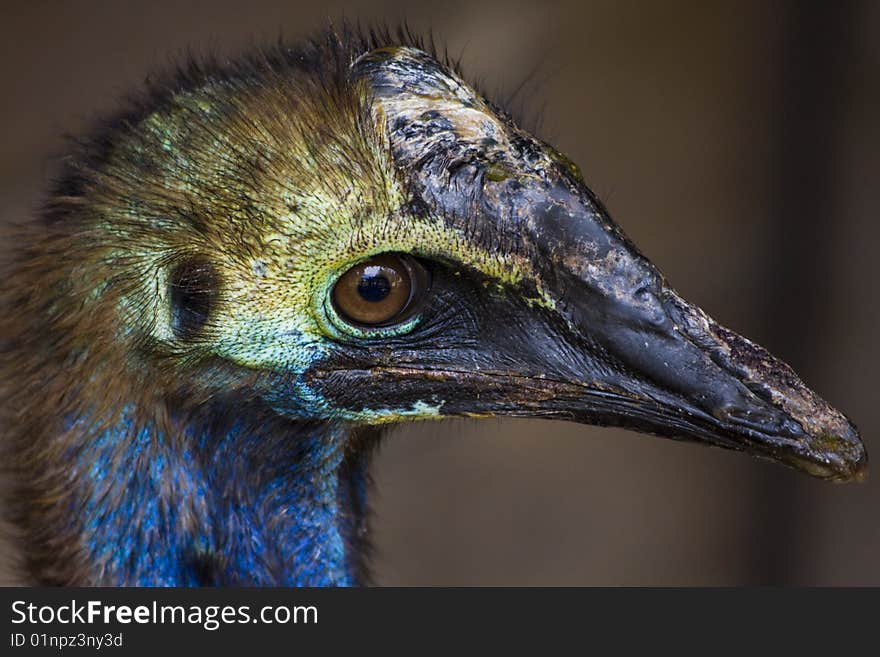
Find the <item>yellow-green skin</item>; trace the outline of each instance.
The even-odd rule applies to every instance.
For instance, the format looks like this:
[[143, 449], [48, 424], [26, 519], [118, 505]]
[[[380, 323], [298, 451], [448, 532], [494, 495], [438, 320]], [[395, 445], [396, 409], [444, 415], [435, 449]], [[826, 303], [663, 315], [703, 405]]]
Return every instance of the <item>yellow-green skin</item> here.
[[[522, 255], [488, 250], [439, 217], [413, 213], [391, 156], [392, 149], [385, 128], [385, 105], [374, 101], [367, 84], [354, 80], [347, 95], [330, 88], [310, 89], [315, 80], [290, 79], [278, 79], [258, 85], [222, 82], [171, 95], [166, 105], [147, 116], [138, 130], [122, 140], [98, 182], [94, 207], [103, 215], [105, 232], [118, 236], [119, 248], [110, 258], [137, 259], [142, 285], [119, 300], [125, 322], [148, 323], [140, 328], [180, 360], [187, 361], [214, 354], [251, 369], [300, 373], [331, 349], [334, 339], [363, 332], [342, 322], [327, 301], [335, 280], [351, 266], [378, 253], [400, 251], [436, 260], [464, 263], [503, 285], [536, 277]], [[200, 337], [183, 345], [171, 332], [168, 280], [169, 260], [188, 255], [208, 256], [222, 283], [217, 302]], [[450, 72], [454, 92], [428, 99], [402, 96], [394, 112], [405, 110], [405, 104], [434, 105], [460, 122], [463, 132], [480, 121], [490, 121], [507, 130], [477, 94]], [[426, 402], [408, 407], [345, 413], [345, 419], [371, 423], [438, 417], [442, 403]], [[418, 316], [408, 323], [385, 330], [386, 334], [407, 332], [418, 322]], [[473, 98], [476, 108], [464, 108], [456, 94]], [[402, 47], [393, 53], [400, 58], [418, 53]], [[547, 295], [531, 301], [553, 305]], [[131, 189], [145, 190], [132, 198]]]
[[[296, 51], [279, 46], [242, 62], [185, 72], [168, 87], [154, 84], [144, 102], [104, 124], [72, 157], [40, 220], [16, 235], [16, 258], [0, 281], [0, 397], [17, 475], [15, 521], [28, 542], [29, 569], [44, 583], [250, 583], [343, 584], [357, 582], [357, 554], [366, 529], [366, 463], [380, 431], [359, 426], [447, 416], [533, 416], [614, 425], [744, 449], [832, 479], [862, 476], [866, 454], [854, 427], [766, 351], [724, 328], [679, 297], [614, 224], [568, 159], [522, 130], [436, 59], [413, 47], [384, 47], [374, 39], [342, 41], [328, 33], [327, 43]], [[334, 283], [353, 265], [386, 251], [423, 257], [435, 280], [420, 314], [398, 325], [371, 329], [351, 325], [337, 315], [329, 299]], [[208, 307], [194, 330], [181, 330], [178, 273], [195, 262], [209, 268]]]

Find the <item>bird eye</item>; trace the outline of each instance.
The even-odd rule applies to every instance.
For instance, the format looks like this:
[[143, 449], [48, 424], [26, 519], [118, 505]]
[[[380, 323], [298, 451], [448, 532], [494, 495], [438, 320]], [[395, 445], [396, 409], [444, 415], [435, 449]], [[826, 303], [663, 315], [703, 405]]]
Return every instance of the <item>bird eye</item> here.
[[336, 283], [331, 294], [332, 303], [340, 317], [351, 324], [368, 327], [385, 327], [400, 323], [412, 317], [429, 286], [429, 276], [424, 266], [408, 255], [388, 253], [376, 256], [353, 267], [343, 274]]
[[171, 308], [171, 325], [175, 336], [180, 339], [189, 339], [195, 336], [207, 320], [215, 300], [217, 283], [214, 271], [210, 264], [203, 259], [193, 258], [177, 265], [172, 271], [169, 278], [169, 293]]

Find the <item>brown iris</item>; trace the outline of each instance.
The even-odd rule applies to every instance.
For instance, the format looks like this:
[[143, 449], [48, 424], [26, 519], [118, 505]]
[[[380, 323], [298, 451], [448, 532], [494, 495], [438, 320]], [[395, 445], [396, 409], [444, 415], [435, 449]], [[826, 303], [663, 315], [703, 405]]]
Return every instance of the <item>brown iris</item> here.
[[343, 274], [334, 286], [331, 299], [338, 314], [348, 322], [365, 326], [387, 326], [401, 322], [410, 317], [427, 288], [427, 273], [422, 265], [408, 255], [388, 253], [376, 256], [353, 267]]

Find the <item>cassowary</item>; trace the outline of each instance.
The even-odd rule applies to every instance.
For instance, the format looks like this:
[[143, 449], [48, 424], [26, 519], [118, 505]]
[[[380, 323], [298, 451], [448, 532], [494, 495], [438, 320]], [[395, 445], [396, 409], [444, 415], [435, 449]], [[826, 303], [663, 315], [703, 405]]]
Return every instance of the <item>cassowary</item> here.
[[192, 63], [95, 128], [68, 158], [39, 220], [16, 227], [2, 278], [0, 384], [5, 463], [13, 479], [10, 513], [31, 579], [39, 583], [93, 585], [352, 585], [365, 580], [369, 459], [384, 426], [404, 421], [456, 417], [528, 416], [621, 427], [753, 453], [828, 479], [851, 480], [865, 473], [866, 454], [854, 425], [805, 386], [788, 366], [684, 301], [617, 227], [569, 158], [518, 127], [508, 115], [463, 81], [455, 66], [427, 53], [414, 38], [330, 33], [302, 47], [274, 46], [234, 63]]

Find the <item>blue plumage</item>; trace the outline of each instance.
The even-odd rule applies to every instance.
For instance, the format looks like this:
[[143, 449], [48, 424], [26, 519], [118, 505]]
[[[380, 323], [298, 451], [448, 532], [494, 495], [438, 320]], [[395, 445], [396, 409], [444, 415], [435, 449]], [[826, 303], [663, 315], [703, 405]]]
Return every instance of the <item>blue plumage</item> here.
[[455, 417], [529, 416], [619, 426], [751, 452], [829, 479], [861, 478], [867, 458], [856, 429], [765, 350], [726, 329], [680, 297], [616, 226], [570, 159], [524, 130], [410, 37], [330, 33], [298, 50], [278, 45], [232, 64], [192, 65], [171, 82], [154, 84], [146, 98], [104, 124], [70, 158], [40, 220], [21, 229], [0, 279], [0, 410], [13, 485], [12, 518], [22, 537], [27, 571], [40, 583], [94, 585], [280, 585], [345, 586], [365, 581], [368, 463], [382, 426], [397, 422]]
[[105, 431], [75, 457], [72, 467], [88, 475], [83, 499], [73, 501], [71, 519], [82, 526], [88, 560], [95, 565], [100, 580], [140, 586], [271, 585], [347, 586], [354, 583], [356, 574], [345, 555], [345, 533], [355, 525], [349, 520], [351, 488], [363, 485], [339, 480], [347, 432], [337, 425], [290, 425], [282, 440], [238, 423], [217, 434], [207, 425], [191, 425], [184, 430], [184, 441], [175, 445], [154, 426], [136, 427], [132, 408], [117, 425]]

